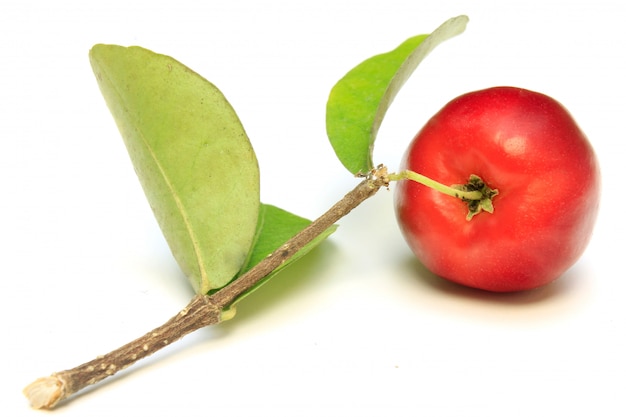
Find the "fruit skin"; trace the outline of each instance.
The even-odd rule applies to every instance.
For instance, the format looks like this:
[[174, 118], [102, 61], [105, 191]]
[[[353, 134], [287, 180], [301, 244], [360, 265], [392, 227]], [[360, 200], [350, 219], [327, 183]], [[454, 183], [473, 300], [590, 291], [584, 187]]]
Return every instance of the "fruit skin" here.
[[493, 199], [494, 213], [480, 213], [466, 221], [467, 204], [459, 199], [445, 195], [412, 181], [399, 181], [395, 195], [396, 216], [403, 235], [418, 259], [433, 273], [459, 284], [495, 292], [505, 292], [532, 289], [553, 281], [577, 261], [589, 242], [597, 215], [600, 197], [600, 171], [593, 148], [568, 111], [559, 103], [546, 95], [514, 87], [494, 87], [460, 96], [446, 105], [430, 119], [409, 145], [402, 163], [402, 168], [417, 172], [447, 185], [465, 184], [471, 174], [476, 174], [490, 187], [500, 192]]

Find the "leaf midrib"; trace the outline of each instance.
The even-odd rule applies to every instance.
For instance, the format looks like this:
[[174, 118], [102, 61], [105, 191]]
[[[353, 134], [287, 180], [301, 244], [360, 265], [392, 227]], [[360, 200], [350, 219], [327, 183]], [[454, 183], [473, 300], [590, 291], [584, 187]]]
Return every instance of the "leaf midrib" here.
[[[208, 284], [208, 278], [204, 267], [203, 258], [196, 234], [193, 229], [185, 206], [167, 174], [157, 156], [146, 137], [142, 129], [136, 127], [136, 131], [151, 157], [171, 194], [176, 206], [183, 220], [183, 223], [190, 239], [200, 274], [200, 281], [198, 285], [198, 291], [203, 294], [209, 291]], [[129, 115], [127, 102], [123, 97], [117, 85], [113, 83], [111, 78], [105, 72], [109, 85], [113, 86], [115, 93], [118, 97], [118, 102], [123, 103], [125, 113]]]

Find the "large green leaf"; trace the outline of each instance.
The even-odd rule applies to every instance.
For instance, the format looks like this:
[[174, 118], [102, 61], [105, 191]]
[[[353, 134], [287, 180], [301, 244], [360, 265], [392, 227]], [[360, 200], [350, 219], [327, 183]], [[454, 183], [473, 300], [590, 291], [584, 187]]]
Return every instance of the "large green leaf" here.
[[[245, 265], [238, 275], [242, 275], [260, 262], [268, 255], [288, 241], [292, 237], [309, 225], [311, 221], [302, 217], [298, 216], [272, 205], [262, 204], [259, 214], [259, 220], [257, 228], [257, 234], [253, 248]], [[302, 257], [308, 253], [317, 246], [336, 230], [337, 225], [333, 225], [306, 245], [295, 254], [253, 287], [238, 297], [232, 305], [236, 304], [286, 267]]]
[[254, 239], [259, 208], [259, 171], [255, 154], [237, 115], [220, 91], [212, 84], [174, 59], [139, 47], [124, 47], [113, 45], [95, 45], [90, 52], [90, 60], [102, 93], [122, 135], [140, 181], [158, 222], [177, 261], [197, 292], [202, 293], [221, 287], [231, 280], [243, 266]]
[[374, 166], [372, 160], [373, 145], [385, 114], [399, 90], [424, 58], [440, 43], [463, 32], [468, 21], [467, 16], [458, 16], [447, 21], [429, 35], [421, 35], [410, 38], [393, 51], [375, 56], [366, 60], [347, 73], [332, 89], [327, 104], [326, 122], [327, 134], [338, 158], [347, 169], [354, 174], [369, 172]]

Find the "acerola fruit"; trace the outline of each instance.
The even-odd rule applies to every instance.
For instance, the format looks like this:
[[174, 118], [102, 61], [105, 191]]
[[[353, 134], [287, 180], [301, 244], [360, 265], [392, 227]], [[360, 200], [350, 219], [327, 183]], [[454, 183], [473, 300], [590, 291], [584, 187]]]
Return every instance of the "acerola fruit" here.
[[441, 193], [411, 180], [399, 181], [395, 196], [397, 218], [405, 239], [419, 260], [432, 272], [448, 280], [471, 287], [497, 292], [519, 291], [539, 287], [558, 278], [579, 259], [589, 242], [598, 212], [600, 196], [600, 171], [593, 148], [570, 114], [560, 103], [545, 95], [523, 89], [510, 87], [495, 87], [466, 94], [454, 99], [433, 116], [415, 137], [406, 151], [402, 164], [403, 169], [416, 172], [446, 185], [466, 184], [471, 176], [477, 176], [492, 190], [498, 190], [492, 198], [493, 213], [482, 211], [468, 218], [468, 202]]

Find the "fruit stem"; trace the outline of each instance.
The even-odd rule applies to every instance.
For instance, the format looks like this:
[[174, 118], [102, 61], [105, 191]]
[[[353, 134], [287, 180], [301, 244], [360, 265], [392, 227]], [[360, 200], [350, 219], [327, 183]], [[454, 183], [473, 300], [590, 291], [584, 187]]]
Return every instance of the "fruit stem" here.
[[423, 175], [409, 170], [405, 170], [397, 174], [388, 174], [387, 178], [390, 180], [409, 180], [417, 182], [447, 195], [460, 199], [467, 204], [468, 208], [466, 219], [471, 220], [474, 216], [483, 211], [493, 213], [494, 209], [492, 200], [498, 193], [498, 189], [492, 189], [478, 176], [474, 174], [470, 175], [468, 182], [465, 184], [445, 185], [429, 178]]
[[406, 180], [406, 179], [414, 181], [447, 195], [467, 201], [476, 200], [480, 200], [483, 198], [483, 194], [480, 190], [467, 191], [440, 183], [421, 174], [408, 170], [399, 172], [398, 174], [388, 174], [389, 180], [393, 181]]

